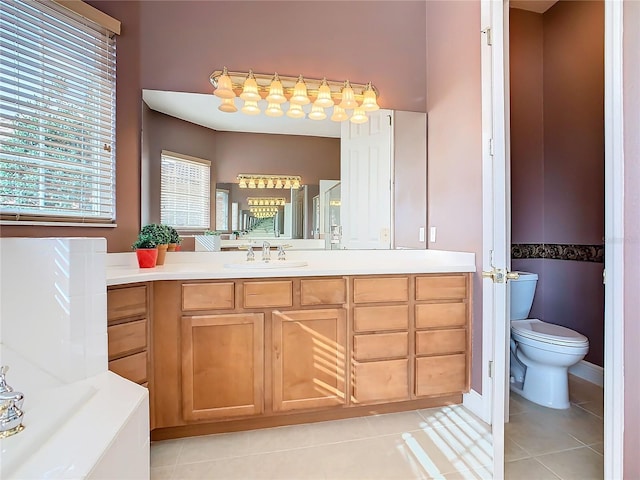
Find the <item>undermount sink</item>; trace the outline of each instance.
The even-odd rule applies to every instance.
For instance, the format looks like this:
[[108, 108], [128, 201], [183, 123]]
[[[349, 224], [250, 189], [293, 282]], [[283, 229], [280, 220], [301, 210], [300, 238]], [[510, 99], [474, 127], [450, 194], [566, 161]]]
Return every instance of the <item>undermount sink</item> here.
[[259, 261], [247, 261], [239, 263], [227, 264], [224, 265], [225, 268], [252, 269], [273, 269], [296, 268], [303, 267], [308, 265], [306, 261], [273, 260], [269, 262]]

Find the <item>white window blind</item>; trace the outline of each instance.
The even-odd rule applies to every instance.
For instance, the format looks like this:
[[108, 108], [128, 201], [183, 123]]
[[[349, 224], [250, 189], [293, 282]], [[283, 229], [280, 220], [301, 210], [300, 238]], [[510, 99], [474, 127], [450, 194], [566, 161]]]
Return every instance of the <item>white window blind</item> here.
[[210, 226], [210, 161], [199, 159], [169, 152], [163, 151], [161, 158], [161, 223], [173, 226], [178, 229], [189, 230], [207, 230]]
[[11, 0], [0, 2], [0, 214], [3, 220], [20, 221], [111, 223], [115, 218], [115, 41], [106, 29], [52, 2]]

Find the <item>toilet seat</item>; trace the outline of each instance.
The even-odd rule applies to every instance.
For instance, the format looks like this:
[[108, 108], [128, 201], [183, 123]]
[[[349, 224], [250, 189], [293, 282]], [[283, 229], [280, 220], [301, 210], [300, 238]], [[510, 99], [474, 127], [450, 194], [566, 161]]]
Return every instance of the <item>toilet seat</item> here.
[[584, 347], [589, 345], [588, 339], [583, 335], [568, 328], [553, 324], [547, 323], [538, 319], [527, 319], [523, 320], [517, 320], [511, 321], [511, 328], [512, 332], [523, 338], [559, 346], [574, 347]]

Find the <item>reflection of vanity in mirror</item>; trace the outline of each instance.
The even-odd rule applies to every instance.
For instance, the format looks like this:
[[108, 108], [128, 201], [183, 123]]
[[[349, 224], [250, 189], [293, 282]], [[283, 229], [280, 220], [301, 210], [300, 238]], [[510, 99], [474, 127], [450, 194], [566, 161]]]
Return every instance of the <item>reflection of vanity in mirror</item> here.
[[[426, 226], [426, 115], [422, 113], [381, 110], [373, 113], [366, 124], [269, 117], [218, 112], [219, 99], [210, 95], [144, 90], [143, 95], [142, 223], [160, 219], [159, 184], [159, 157], [163, 149], [211, 161], [211, 217], [211, 229], [229, 233], [247, 231], [257, 222], [248, 203], [248, 197], [276, 197], [285, 199], [285, 205], [278, 206], [278, 213], [261, 232], [255, 229], [236, 240], [226, 239], [222, 242], [242, 242], [250, 238], [290, 239], [315, 241], [311, 248], [317, 248], [318, 240], [328, 249], [426, 248], [424, 233]], [[243, 173], [263, 175], [298, 175], [302, 177], [302, 189], [240, 188], [236, 175]], [[220, 126], [214, 116], [234, 120], [232, 125]], [[293, 130], [288, 124], [294, 122], [304, 125]]]

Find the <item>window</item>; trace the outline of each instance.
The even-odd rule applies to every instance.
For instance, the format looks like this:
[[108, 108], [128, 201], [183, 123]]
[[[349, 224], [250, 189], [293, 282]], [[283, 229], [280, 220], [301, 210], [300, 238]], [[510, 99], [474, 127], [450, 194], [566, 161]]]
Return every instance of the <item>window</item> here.
[[0, 3], [0, 216], [7, 222], [30, 221], [86, 223], [114, 223], [115, 217], [115, 38], [109, 30], [53, 2], [14, 0]]
[[210, 226], [210, 161], [205, 160], [165, 151], [163, 151], [161, 158], [161, 223], [173, 226], [177, 229], [188, 230], [208, 230]]
[[216, 189], [216, 231], [228, 231], [229, 229], [228, 223], [229, 213], [229, 190]]

